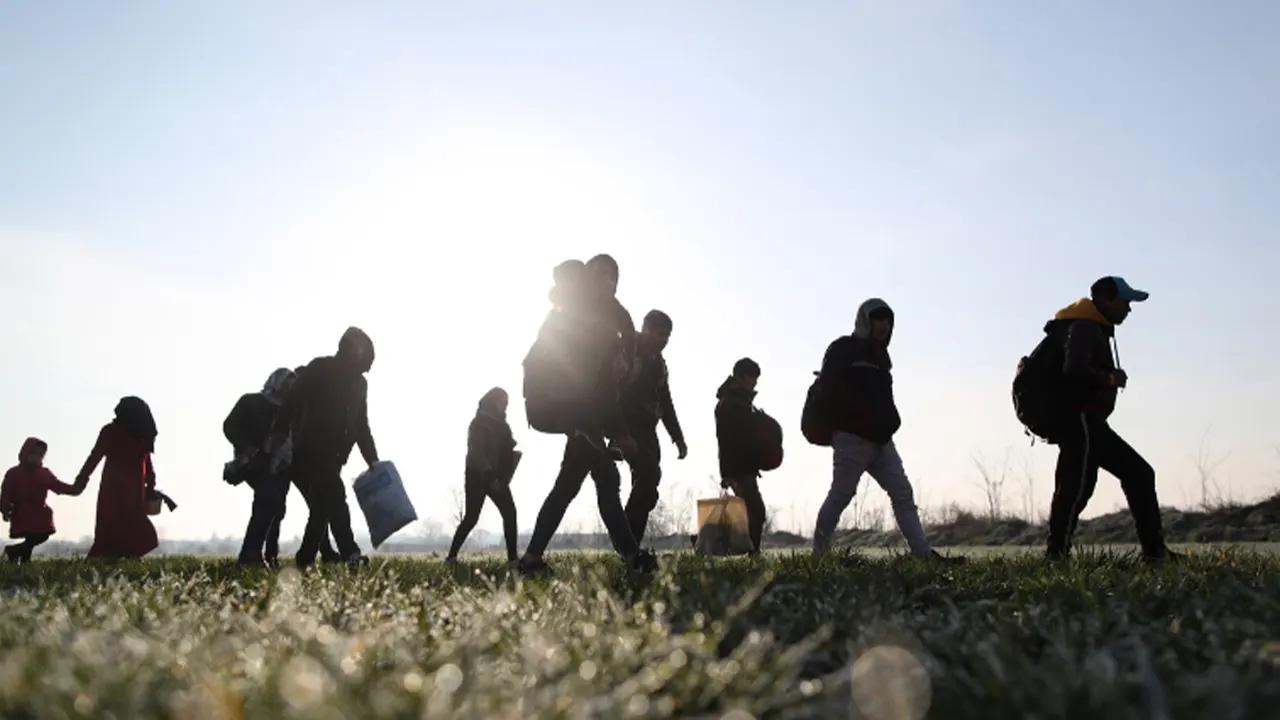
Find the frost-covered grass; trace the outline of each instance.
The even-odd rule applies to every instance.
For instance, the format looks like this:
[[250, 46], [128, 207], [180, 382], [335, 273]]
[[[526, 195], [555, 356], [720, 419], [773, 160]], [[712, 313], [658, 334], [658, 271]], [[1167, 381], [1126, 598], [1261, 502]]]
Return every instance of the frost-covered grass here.
[[1280, 557], [1211, 549], [1182, 566], [1151, 569], [1119, 555], [1099, 554], [1049, 567], [1033, 556], [990, 556], [961, 567], [941, 567], [909, 559], [776, 555], [757, 560], [709, 560], [687, 555], [664, 558], [663, 572], [649, 580], [629, 576], [616, 560], [601, 554], [554, 555], [555, 576], [521, 582], [492, 560], [450, 569], [432, 560], [394, 557], [357, 572], [329, 568], [316, 573], [242, 571], [229, 562], [176, 558], [110, 565], [43, 559], [25, 567], [0, 566], [0, 716], [145, 718], [382, 717], [802, 717], [941, 718], [1268, 717], [1280, 706]]

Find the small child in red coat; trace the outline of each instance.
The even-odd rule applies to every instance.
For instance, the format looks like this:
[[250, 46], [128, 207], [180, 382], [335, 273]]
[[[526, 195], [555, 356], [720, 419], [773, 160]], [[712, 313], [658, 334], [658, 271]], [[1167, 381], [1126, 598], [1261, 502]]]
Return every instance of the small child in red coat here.
[[11, 522], [9, 537], [25, 541], [4, 547], [5, 559], [14, 562], [28, 562], [31, 558], [33, 549], [46, 541], [55, 532], [52, 509], [45, 503], [49, 492], [65, 495], [79, 495], [83, 488], [60, 482], [43, 464], [48, 444], [36, 438], [27, 438], [19, 454], [19, 464], [7, 471], [0, 486], [0, 513], [5, 521]]

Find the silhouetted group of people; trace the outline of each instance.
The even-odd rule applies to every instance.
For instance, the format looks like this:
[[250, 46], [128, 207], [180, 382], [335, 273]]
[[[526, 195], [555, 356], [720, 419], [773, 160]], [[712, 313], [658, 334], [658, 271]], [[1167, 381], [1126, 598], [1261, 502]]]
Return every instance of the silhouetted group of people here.
[[[533, 430], [564, 437], [560, 469], [540, 509], [523, 557], [517, 549], [517, 513], [510, 486], [521, 456], [506, 416], [510, 398], [501, 387], [485, 392], [469, 425], [465, 471], [465, 510], [446, 559], [454, 563], [487, 498], [500, 509], [508, 560], [529, 574], [548, 570], [544, 555], [569, 506], [589, 476], [594, 483], [598, 509], [613, 548], [637, 571], [654, 570], [657, 558], [641, 546], [662, 482], [660, 423], [683, 460], [689, 452], [672, 398], [665, 352], [673, 330], [672, 317], [657, 309], [647, 314], [638, 333], [628, 310], [616, 299], [620, 270], [612, 257], [600, 254], [587, 262], [569, 260], [554, 268], [551, 308], [523, 362], [525, 414]], [[319, 560], [357, 565], [368, 562], [354, 539], [341, 471], [356, 447], [371, 468], [379, 460], [368, 418], [366, 377], [375, 357], [372, 339], [354, 326], [342, 334], [337, 352], [293, 370], [272, 371], [261, 391], [241, 396], [223, 425], [235, 458], [224, 467], [224, 480], [253, 489], [252, 511], [238, 560], [247, 565], [278, 564], [279, 530], [290, 488], [297, 487], [310, 512], [295, 563], [304, 568]], [[1103, 468], [1120, 478], [1146, 558], [1167, 559], [1152, 467], [1110, 427], [1109, 418], [1128, 379], [1113, 350], [1115, 329], [1147, 295], [1114, 276], [1095, 282], [1089, 296], [1063, 309], [1045, 326], [1045, 338], [1019, 365], [1013, 387], [1015, 410], [1029, 432], [1059, 446], [1047, 550], [1050, 558], [1068, 557], [1076, 525]], [[801, 425], [807, 441], [832, 449], [833, 476], [814, 528], [813, 551], [826, 553], [865, 473], [888, 493], [896, 522], [914, 556], [945, 561], [929, 544], [894, 437], [903, 424], [894, 400], [890, 346], [897, 319], [883, 300], [870, 299], [858, 307], [852, 333], [830, 342], [807, 398]], [[48, 445], [32, 437], [23, 444], [17, 465], [4, 475], [0, 509], [18, 543], [4, 548], [7, 559], [22, 562], [55, 532], [47, 493], [79, 495], [104, 461], [91, 557], [140, 558], [158, 545], [150, 519], [161, 499], [151, 458], [157, 432], [149, 407], [137, 397], [125, 397], [103, 429], [74, 484], [61, 483], [42, 463]], [[753, 404], [762, 367], [743, 357], [716, 392], [715, 415], [721, 485], [745, 501], [752, 551], [760, 552], [766, 510], [759, 479], [782, 462], [781, 428]], [[624, 504], [618, 465], [625, 461], [631, 472], [631, 493]]]

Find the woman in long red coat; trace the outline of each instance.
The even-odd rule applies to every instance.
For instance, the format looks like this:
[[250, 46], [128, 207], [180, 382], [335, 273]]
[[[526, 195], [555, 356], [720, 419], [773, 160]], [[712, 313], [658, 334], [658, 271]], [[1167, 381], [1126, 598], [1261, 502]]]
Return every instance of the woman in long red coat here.
[[151, 458], [157, 433], [155, 424], [148, 406], [138, 397], [125, 397], [115, 408], [115, 420], [102, 428], [96, 443], [76, 480], [76, 486], [84, 488], [100, 462], [105, 461], [98, 498], [94, 542], [89, 552], [90, 558], [140, 558], [158, 546], [157, 534], [146, 512], [147, 492], [155, 487], [155, 473]]

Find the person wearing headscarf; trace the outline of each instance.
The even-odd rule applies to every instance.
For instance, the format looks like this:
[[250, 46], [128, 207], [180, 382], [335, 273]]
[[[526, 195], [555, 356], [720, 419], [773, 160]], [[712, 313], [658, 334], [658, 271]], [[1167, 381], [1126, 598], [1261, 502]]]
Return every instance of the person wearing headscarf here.
[[115, 408], [115, 419], [102, 428], [95, 444], [76, 480], [75, 488], [82, 492], [99, 465], [104, 463], [97, 503], [94, 541], [89, 553], [90, 558], [140, 558], [158, 546], [157, 534], [146, 511], [148, 491], [155, 490], [156, 478], [152, 457], [158, 432], [149, 407], [141, 398], [124, 397]]

